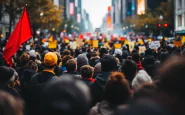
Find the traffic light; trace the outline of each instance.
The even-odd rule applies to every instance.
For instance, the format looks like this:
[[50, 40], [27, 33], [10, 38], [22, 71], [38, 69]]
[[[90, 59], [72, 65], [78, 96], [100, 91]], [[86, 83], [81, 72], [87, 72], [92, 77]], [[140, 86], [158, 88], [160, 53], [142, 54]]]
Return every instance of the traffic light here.
[[164, 27], [168, 27], [168, 24], [166, 23], [165, 22]]
[[161, 24], [158, 24], [158, 27], [161, 27]]

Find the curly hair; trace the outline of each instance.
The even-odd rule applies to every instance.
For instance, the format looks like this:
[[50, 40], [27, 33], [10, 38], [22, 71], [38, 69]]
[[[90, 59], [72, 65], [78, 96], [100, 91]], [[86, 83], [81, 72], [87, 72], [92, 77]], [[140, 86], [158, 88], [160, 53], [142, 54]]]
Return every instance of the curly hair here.
[[120, 104], [124, 104], [130, 99], [131, 95], [131, 90], [129, 86], [129, 84], [125, 77], [122, 73], [118, 72], [113, 72], [109, 77], [107, 82], [105, 86], [105, 90], [104, 94], [105, 100], [112, 104], [118, 105]]
[[30, 58], [29, 54], [25, 53], [24, 52], [21, 56], [19, 61], [20, 61], [21, 66], [22, 66], [26, 65]]
[[73, 57], [69, 55], [67, 55], [63, 57], [62, 60], [62, 65], [66, 66], [66, 62], [71, 59], [73, 59]]
[[36, 70], [34, 71], [38, 70], [38, 66], [34, 61], [30, 60], [24, 67], [26, 69], [27, 69]]
[[87, 78], [91, 78], [94, 72], [94, 68], [88, 65], [85, 65], [81, 67], [80, 72], [82, 77]]

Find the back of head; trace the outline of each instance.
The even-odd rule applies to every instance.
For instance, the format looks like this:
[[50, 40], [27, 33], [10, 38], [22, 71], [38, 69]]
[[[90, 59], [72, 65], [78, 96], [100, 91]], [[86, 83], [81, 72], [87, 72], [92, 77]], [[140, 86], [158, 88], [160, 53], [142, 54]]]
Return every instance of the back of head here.
[[30, 60], [24, 67], [26, 69], [30, 69], [36, 71], [38, 70], [38, 66], [34, 61]]
[[77, 64], [76, 60], [72, 59], [71, 59], [67, 61], [65, 65], [66, 65], [66, 70], [69, 72], [75, 72], [77, 69]]
[[102, 57], [109, 52], [108, 51], [106, 48], [101, 48], [100, 51], [100, 57]]
[[84, 54], [80, 54], [79, 56], [78, 54], [77, 61], [78, 69], [80, 72], [80, 68], [84, 65], [88, 65], [88, 59], [86, 55]]
[[80, 71], [82, 78], [91, 78], [92, 77], [94, 72], [94, 68], [88, 65], [83, 65], [85, 66], [82, 66]]
[[71, 55], [71, 51], [69, 50], [65, 50], [64, 53], [64, 55]]
[[185, 71], [185, 59], [182, 57], [173, 57], [175, 56], [171, 57], [159, 68], [158, 76], [160, 76], [159, 81], [157, 84], [160, 90], [168, 93], [168, 95], [173, 95], [177, 96], [178, 99], [184, 102], [185, 102], [185, 98], [184, 100], [185, 95], [185, 91], [181, 89], [185, 89]]
[[27, 65], [25, 64], [29, 61], [30, 57], [27, 53], [23, 53], [20, 58], [20, 62], [21, 66]]
[[56, 54], [53, 52], [49, 52], [45, 54], [44, 59], [44, 66], [47, 68], [54, 68], [57, 64], [58, 59]]
[[125, 77], [122, 73], [118, 72], [113, 72], [109, 77], [107, 82], [105, 86], [105, 93], [104, 91], [105, 100], [112, 104], [116, 105], [125, 104], [126, 104], [126, 102], [130, 99], [131, 93], [131, 91], [129, 87], [129, 84], [125, 78]]
[[127, 80], [129, 80], [131, 82], [135, 76], [135, 75], [137, 71], [137, 67], [135, 62], [131, 60], [125, 60], [125, 62], [122, 66], [121, 68], [121, 72], [123, 72]]
[[160, 56], [160, 60], [161, 62], [165, 62], [168, 58], [169, 57], [169, 53], [167, 52], [161, 52]]
[[67, 55], [63, 57], [62, 60], [62, 65], [66, 66], [66, 62], [71, 59], [73, 59], [73, 57], [69, 55]]
[[13, 76], [15, 71], [13, 71], [15, 70], [9, 67], [4, 66], [0, 66], [0, 75], [1, 73], [0, 78], [0, 85], [4, 85], [4, 84], [8, 83], [8, 82]]
[[41, 103], [40, 107], [41, 107], [40, 111], [42, 115], [86, 115], [88, 112], [90, 108], [90, 101], [91, 99], [90, 92], [87, 85], [82, 82], [81, 80], [73, 78], [75, 77], [68, 75], [66, 76], [62, 76], [59, 78], [54, 79], [49, 82], [47, 86], [43, 92], [43, 98], [41, 99]]
[[140, 55], [138, 53], [134, 53], [132, 56], [132, 60], [136, 62], [137, 64], [140, 60]]
[[105, 55], [101, 60], [101, 66], [102, 72], [110, 72], [118, 70], [117, 69], [117, 62], [114, 56], [110, 55]]
[[23, 115], [23, 105], [21, 100], [17, 99], [16, 100], [13, 96], [8, 93], [1, 91], [0, 92], [0, 101], [1, 115]]

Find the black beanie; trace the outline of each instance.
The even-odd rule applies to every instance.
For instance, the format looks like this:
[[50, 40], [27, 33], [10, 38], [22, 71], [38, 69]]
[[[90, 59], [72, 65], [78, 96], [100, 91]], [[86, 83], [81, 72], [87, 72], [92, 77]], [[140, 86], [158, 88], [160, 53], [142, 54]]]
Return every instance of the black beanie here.
[[43, 94], [43, 98], [41, 100], [41, 106], [40, 104], [41, 110], [41, 114], [46, 115], [86, 115], [88, 112], [90, 108], [90, 104], [91, 98], [90, 92], [88, 86], [78, 79], [77, 79], [74, 77], [69, 75], [65, 75], [58, 78], [54, 79], [49, 82], [44, 90]]
[[9, 67], [4, 66], [0, 66], [0, 83], [1, 85], [7, 83], [13, 76], [15, 71], [13, 71], [15, 70]]

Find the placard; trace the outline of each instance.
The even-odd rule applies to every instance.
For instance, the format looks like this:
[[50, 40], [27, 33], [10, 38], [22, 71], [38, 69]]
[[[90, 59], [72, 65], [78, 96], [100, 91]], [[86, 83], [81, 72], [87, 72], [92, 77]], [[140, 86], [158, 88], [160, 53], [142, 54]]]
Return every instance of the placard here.
[[92, 46], [95, 48], [98, 48], [99, 41], [97, 40], [93, 40]]
[[121, 44], [114, 44], [115, 49], [120, 49], [121, 48]]
[[130, 52], [132, 52], [134, 50], [135, 42], [128, 42]]
[[149, 48], [153, 49], [161, 47], [160, 46], [160, 41], [151, 41], [153, 42], [149, 42]]
[[57, 47], [57, 40], [53, 40], [55, 41], [50, 41], [48, 45], [48, 48], [52, 49], [56, 49]]
[[182, 46], [182, 42], [180, 41], [174, 41], [173, 45], [177, 47]]
[[146, 47], [144, 46], [139, 46], [139, 54], [144, 53], [145, 53], [146, 49]]
[[80, 46], [84, 45], [83, 44], [83, 40], [79, 38], [76, 38], [76, 44]]

